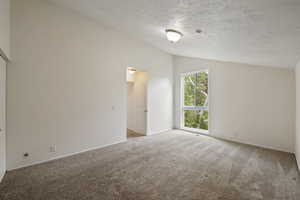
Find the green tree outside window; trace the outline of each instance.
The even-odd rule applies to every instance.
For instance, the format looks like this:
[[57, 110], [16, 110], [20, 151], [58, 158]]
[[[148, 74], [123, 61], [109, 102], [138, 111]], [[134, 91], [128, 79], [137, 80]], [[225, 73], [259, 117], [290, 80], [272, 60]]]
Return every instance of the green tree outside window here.
[[[183, 79], [184, 85], [184, 107], [185, 105], [184, 114], [184, 126], [186, 127], [200, 129], [208, 130], [208, 72], [196, 72], [198, 73], [193, 73], [185, 75]], [[187, 107], [192, 109], [186, 109]], [[200, 107], [202, 109], [196, 109]]]

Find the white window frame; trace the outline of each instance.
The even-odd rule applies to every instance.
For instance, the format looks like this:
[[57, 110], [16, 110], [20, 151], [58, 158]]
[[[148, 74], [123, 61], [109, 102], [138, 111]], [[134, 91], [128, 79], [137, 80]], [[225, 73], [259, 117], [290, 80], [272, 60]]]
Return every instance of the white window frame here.
[[209, 130], [199, 129], [187, 127], [184, 126], [184, 110], [198, 110], [204, 107], [202, 106], [184, 106], [184, 78], [186, 75], [198, 73], [205, 72], [208, 74], [208, 104], [207, 108], [208, 112], [208, 129], [212, 128], [211, 127], [210, 118], [211, 118], [210, 105], [210, 92], [211, 94], [210, 85], [210, 70], [208, 69], [204, 69], [202, 70], [194, 71], [190, 72], [182, 73], [180, 77], [180, 129], [192, 132], [203, 134], [209, 134]]

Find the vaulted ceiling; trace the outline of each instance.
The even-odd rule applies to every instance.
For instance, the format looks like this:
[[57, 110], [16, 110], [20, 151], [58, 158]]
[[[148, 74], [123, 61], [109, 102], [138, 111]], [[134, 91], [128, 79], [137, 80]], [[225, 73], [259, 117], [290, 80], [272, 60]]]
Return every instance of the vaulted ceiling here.
[[[154, 46], [172, 54], [186, 56], [252, 64], [283, 67], [295, 67], [296, 63], [300, 60], [300, 0], [90, 0], [86, 1], [82, 0], [50, 0], [57, 4], [77, 11], [84, 15], [91, 17], [102, 23], [110, 25], [116, 29], [127, 33]], [[173, 44], [167, 41], [164, 30], [168, 28], [176, 29], [184, 34], [183, 39], [177, 43]], [[202, 33], [196, 33], [196, 29], [201, 29]]]

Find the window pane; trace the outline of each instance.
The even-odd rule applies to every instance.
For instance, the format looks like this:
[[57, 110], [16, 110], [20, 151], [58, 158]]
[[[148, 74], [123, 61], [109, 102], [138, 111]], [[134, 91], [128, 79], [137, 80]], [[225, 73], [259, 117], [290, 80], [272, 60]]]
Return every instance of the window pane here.
[[208, 104], [208, 74], [205, 72], [200, 72], [194, 75], [196, 75], [196, 84], [195, 97], [196, 101], [195, 105], [198, 106], [207, 106]]
[[196, 86], [195, 82], [196, 78], [196, 74], [189, 74], [191, 75], [186, 75], [184, 78], [184, 105], [187, 106], [195, 106], [196, 95], [195, 94]]
[[183, 109], [184, 119], [183, 123], [184, 127], [197, 129], [208, 130], [208, 114], [209, 116], [208, 109], [208, 72], [202, 71], [204, 72], [199, 72], [188, 74], [183, 77], [183, 94], [184, 104], [182, 108]]
[[200, 72], [196, 73], [185, 75], [183, 80], [184, 82], [184, 106], [208, 106], [208, 76], [207, 72]]
[[189, 128], [193, 128], [200, 129], [208, 130], [208, 111], [206, 110], [184, 110], [184, 126]]

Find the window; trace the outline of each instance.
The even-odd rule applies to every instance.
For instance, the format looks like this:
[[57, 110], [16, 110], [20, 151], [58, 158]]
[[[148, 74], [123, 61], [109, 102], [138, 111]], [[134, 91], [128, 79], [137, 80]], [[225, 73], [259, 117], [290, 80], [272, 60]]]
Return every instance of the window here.
[[189, 129], [195, 131], [204, 133], [208, 133], [209, 123], [208, 124], [209, 114], [209, 103], [208, 98], [209, 100], [208, 81], [208, 71], [206, 70], [204, 71], [187, 73], [182, 75], [181, 80], [181, 85], [182, 89], [181, 96], [181, 127], [184, 129]]

